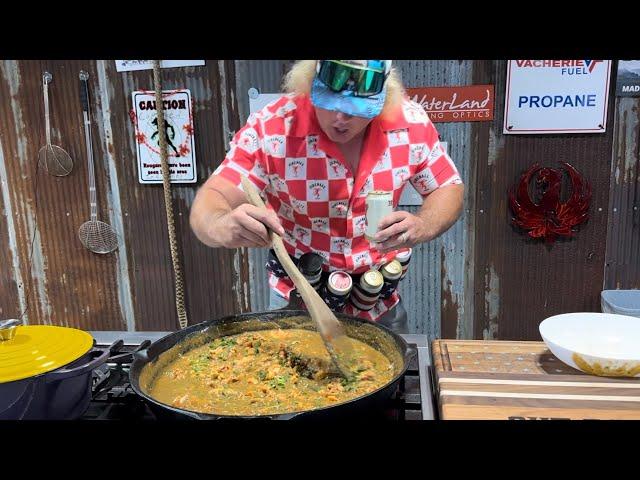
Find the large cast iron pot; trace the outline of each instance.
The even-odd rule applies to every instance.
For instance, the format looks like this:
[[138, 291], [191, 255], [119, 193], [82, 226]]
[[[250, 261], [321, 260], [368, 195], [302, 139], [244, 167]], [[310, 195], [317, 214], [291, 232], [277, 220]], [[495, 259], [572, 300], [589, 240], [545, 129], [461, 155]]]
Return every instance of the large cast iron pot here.
[[341, 314], [336, 314], [344, 325], [348, 336], [359, 340], [371, 346], [385, 355], [395, 366], [393, 378], [386, 384], [376, 390], [357, 398], [320, 409], [254, 417], [221, 415], [201, 413], [171, 406], [156, 400], [149, 392], [155, 377], [179, 355], [219, 337], [253, 331], [278, 328], [301, 328], [315, 330], [314, 324], [305, 310], [278, 310], [229, 316], [220, 319], [204, 322], [170, 334], [153, 343], [146, 349], [135, 353], [130, 372], [130, 381], [135, 392], [146, 400], [154, 412], [161, 418], [228, 419], [314, 419], [332, 417], [374, 416], [384, 410], [397, 387], [415, 353], [415, 349], [411, 348], [404, 339], [387, 328], [369, 321]]

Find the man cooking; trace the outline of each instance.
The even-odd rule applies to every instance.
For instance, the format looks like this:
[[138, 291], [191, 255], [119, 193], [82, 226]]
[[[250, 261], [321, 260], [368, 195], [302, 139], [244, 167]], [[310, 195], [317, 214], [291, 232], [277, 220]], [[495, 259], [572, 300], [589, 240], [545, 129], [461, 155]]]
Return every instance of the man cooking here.
[[[284, 87], [286, 94], [251, 116], [234, 138], [225, 159], [198, 191], [190, 215], [191, 227], [198, 238], [208, 246], [229, 248], [248, 247], [269, 248], [268, 227], [283, 237], [288, 253], [297, 261], [305, 254], [313, 252], [321, 256], [323, 272], [341, 271], [351, 275], [355, 286], [366, 271], [380, 269], [417, 244], [430, 241], [449, 229], [460, 216], [463, 202], [463, 185], [455, 165], [441, 146], [436, 129], [422, 108], [408, 99], [390, 60], [311, 60], [297, 62], [285, 77]], [[364, 236], [367, 194], [374, 191], [391, 193], [395, 208], [407, 181], [423, 196], [423, 205], [416, 214], [398, 210], [383, 217], [373, 238], [369, 240]], [[379, 322], [399, 333], [407, 333], [407, 317], [398, 293], [395, 289], [366, 309], [358, 302], [348, 302], [342, 312]], [[295, 285], [277, 268], [270, 268], [270, 309], [285, 307], [290, 300]], [[266, 212], [249, 204], [240, 186], [241, 175], [245, 175], [262, 193], [270, 210]]]

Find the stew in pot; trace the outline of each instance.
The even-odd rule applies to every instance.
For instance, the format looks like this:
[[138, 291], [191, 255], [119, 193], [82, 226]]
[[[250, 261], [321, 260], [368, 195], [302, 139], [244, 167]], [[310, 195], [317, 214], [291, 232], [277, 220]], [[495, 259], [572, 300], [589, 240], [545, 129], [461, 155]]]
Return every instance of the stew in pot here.
[[343, 359], [355, 374], [348, 381], [336, 373], [320, 336], [317, 332], [301, 329], [274, 329], [249, 332], [219, 338], [179, 355], [161, 371], [149, 385], [149, 394], [159, 401], [175, 407], [205, 413], [228, 415], [266, 415], [315, 409], [350, 400], [368, 393], [388, 383], [394, 376], [394, 366], [385, 355], [359, 340], [348, 338], [352, 348], [349, 358]]

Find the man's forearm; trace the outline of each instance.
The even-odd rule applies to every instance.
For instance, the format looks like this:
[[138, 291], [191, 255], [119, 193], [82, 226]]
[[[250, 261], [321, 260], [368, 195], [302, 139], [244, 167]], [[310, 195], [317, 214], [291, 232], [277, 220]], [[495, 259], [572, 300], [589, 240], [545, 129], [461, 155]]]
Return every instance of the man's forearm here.
[[438, 189], [426, 197], [421, 208], [415, 215], [419, 217], [424, 221], [425, 229], [425, 235], [421, 242], [424, 242], [432, 240], [448, 230], [457, 220], [462, 212], [464, 192], [464, 185], [450, 185]]
[[221, 217], [233, 210], [224, 197], [217, 190], [205, 187], [199, 192], [197, 202], [194, 201], [194, 207], [191, 211], [190, 220], [191, 227], [199, 240], [208, 246], [216, 248], [222, 246], [220, 234], [224, 232], [218, 226]]

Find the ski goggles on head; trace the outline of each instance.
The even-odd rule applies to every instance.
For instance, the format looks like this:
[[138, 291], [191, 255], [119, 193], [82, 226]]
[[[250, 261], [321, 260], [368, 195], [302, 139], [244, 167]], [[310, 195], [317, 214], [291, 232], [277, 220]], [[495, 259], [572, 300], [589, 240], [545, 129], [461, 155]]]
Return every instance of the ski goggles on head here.
[[362, 97], [367, 97], [379, 94], [383, 91], [386, 79], [389, 74], [391, 66], [391, 60], [368, 60], [360, 61], [338, 60], [319, 60], [317, 66], [317, 73], [316, 77], [327, 87], [334, 92], [342, 92], [349, 91], [353, 96]]

